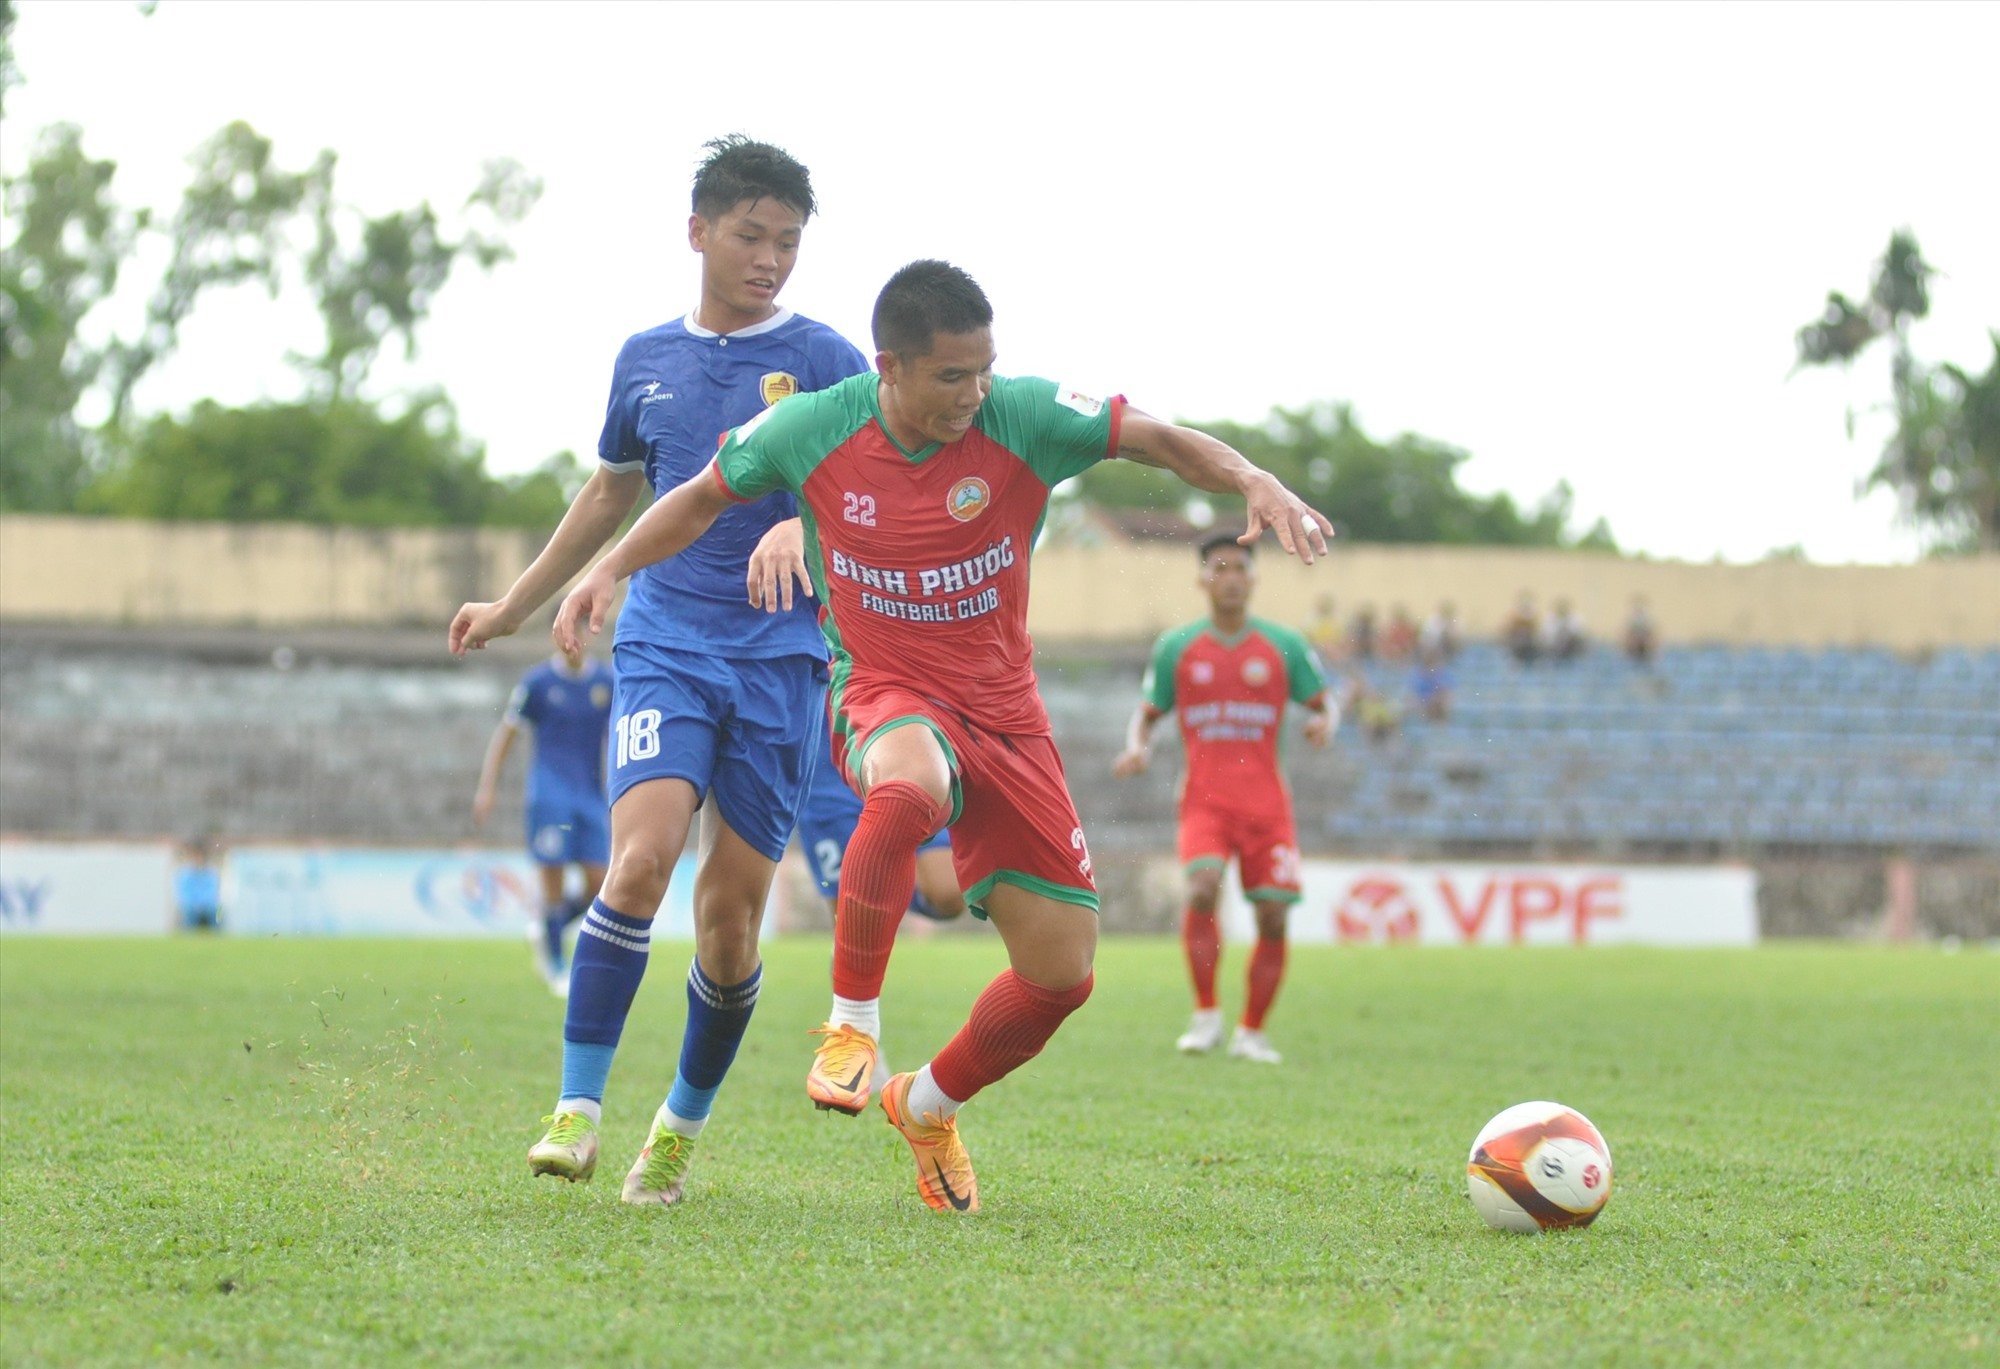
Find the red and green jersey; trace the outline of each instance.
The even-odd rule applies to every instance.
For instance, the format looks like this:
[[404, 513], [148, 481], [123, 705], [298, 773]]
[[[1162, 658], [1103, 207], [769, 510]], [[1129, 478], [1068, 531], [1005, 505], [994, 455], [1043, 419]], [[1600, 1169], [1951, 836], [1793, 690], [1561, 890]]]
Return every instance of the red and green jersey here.
[[741, 501], [786, 488], [798, 495], [808, 565], [821, 606], [820, 624], [832, 651], [835, 717], [849, 683], [895, 683], [948, 707], [983, 729], [1004, 733], [1048, 733], [1048, 718], [1035, 686], [1027, 624], [1029, 559], [1053, 486], [1116, 452], [1124, 401], [1096, 399], [1043, 379], [997, 377], [968, 434], [954, 442], [907, 452], [890, 436], [881, 418], [877, 376], [864, 373], [817, 392], [789, 397], [728, 434], [712, 468], [726, 494]]
[[1159, 713], [1177, 710], [1187, 759], [1182, 788], [1183, 805], [1210, 805], [1224, 801], [1236, 806], [1283, 805], [1289, 812], [1289, 791], [1279, 766], [1279, 738], [1287, 702], [1307, 703], [1321, 696], [1327, 684], [1317, 657], [1302, 634], [1287, 627], [1254, 617], [1234, 636], [1226, 636], [1205, 619], [1161, 635], [1142, 687], [1146, 703]]

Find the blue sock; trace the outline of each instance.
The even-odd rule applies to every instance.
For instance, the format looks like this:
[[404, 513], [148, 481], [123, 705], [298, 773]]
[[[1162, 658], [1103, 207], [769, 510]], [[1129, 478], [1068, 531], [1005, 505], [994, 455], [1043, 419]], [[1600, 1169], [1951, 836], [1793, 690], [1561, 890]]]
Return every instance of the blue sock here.
[[651, 923], [623, 916], [598, 899], [585, 916], [571, 969], [564, 1029], [562, 1099], [587, 1099], [601, 1102], [612, 1059], [646, 966]]
[[689, 1121], [705, 1120], [748, 1026], [761, 986], [761, 966], [739, 985], [718, 986], [702, 970], [697, 957], [690, 969], [687, 985], [688, 1015], [676, 1076], [666, 1104], [673, 1116]]

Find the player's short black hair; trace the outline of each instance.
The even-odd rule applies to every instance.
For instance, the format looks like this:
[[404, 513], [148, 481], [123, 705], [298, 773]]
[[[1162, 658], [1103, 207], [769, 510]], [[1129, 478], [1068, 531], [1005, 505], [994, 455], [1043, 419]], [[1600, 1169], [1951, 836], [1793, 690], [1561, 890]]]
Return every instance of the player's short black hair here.
[[1255, 548], [1254, 544], [1240, 544], [1236, 533], [1223, 532], [1212, 534], [1201, 541], [1197, 547], [1197, 559], [1199, 563], [1205, 564], [1208, 557], [1214, 551], [1227, 548], [1235, 548], [1242, 551], [1246, 557], [1254, 557]]
[[927, 259], [910, 263], [895, 273], [879, 293], [872, 316], [872, 334], [877, 351], [907, 358], [928, 356], [936, 333], [963, 334], [992, 326], [993, 308], [975, 280], [963, 270], [943, 261]]
[[772, 198], [798, 211], [803, 219], [809, 219], [817, 208], [807, 168], [781, 148], [736, 133], [703, 144], [709, 155], [699, 164], [693, 182], [692, 207], [695, 213], [712, 221], [742, 202]]

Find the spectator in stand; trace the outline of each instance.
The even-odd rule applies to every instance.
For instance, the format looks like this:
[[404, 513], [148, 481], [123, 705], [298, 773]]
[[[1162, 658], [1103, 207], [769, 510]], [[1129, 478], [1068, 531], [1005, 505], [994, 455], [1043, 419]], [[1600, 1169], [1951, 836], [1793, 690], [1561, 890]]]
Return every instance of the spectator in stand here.
[[1455, 659], [1459, 649], [1459, 630], [1453, 605], [1448, 601], [1439, 603], [1437, 608], [1424, 622], [1419, 632], [1418, 647], [1420, 653], [1429, 652], [1436, 653], [1445, 663]]
[[1542, 631], [1542, 648], [1545, 655], [1558, 662], [1572, 661], [1580, 657], [1587, 648], [1588, 641], [1583, 622], [1567, 599], [1556, 599], [1544, 623]]
[[1654, 662], [1658, 646], [1656, 628], [1645, 597], [1641, 595], [1634, 595], [1632, 607], [1625, 626], [1623, 648], [1629, 660], [1639, 668], [1650, 668]]
[[174, 892], [177, 916], [182, 930], [197, 932], [216, 932], [220, 930], [221, 877], [217, 842], [209, 834], [198, 834], [185, 841], [179, 849], [174, 877]]
[[1412, 693], [1420, 713], [1427, 721], [1441, 723], [1449, 720], [1453, 679], [1446, 656], [1433, 646], [1420, 649], [1411, 684]]
[[1337, 616], [1335, 599], [1331, 596], [1321, 596], [1316, 603], [1314, 616], [1306, 631], [1307, 640], [1324, 664], [1333, 665], [1345, 658], [1345, 639]]
[[1346, 656], [1353, 661], [1368, 661], [1374, 659], [1377, 646], [1377, 633], [1374, 608], [1365, 604], [1356, 613], [1349, 627], [1346, 644]]
[[1515, 607], [1503, 623], [1501, 636], [1503, 644], [1510, 655], [1519, 664], [1525, 666], [1533, 664], [1540, 654], [1539, 626], [1532, 595], [1523, 590]]
[[1398, 605], [1393, 608], [1389, 621], [1383, 632], [1380, 647], [1383, 660], [1400, 663], [1411, 659], [1417, 647], [1417, 625], [1405, 607]]
[[1375, 688], [1360, 670], [1349, 673], [1345, 686], [1342, 712], [1354, 717], [1371, 743], [1382, 744], [1394, 739], [1399, 734], [1401, 723], [1401, 710], [1396, 701]]

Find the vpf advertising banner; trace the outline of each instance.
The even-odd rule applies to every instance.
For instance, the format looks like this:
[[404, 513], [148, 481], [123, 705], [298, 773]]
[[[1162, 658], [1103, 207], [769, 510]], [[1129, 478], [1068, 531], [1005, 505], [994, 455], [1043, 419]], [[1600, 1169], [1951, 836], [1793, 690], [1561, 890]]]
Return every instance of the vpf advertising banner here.
[[[1303, 898], [1288, 914], [1288, 936], [1303, 943], [1450, 945], [1588, 945], [1747, 946], [1757, 941], [1754, 871], [1746, 868], [1518, 864], [1356, 862], [1307, 860], [1301, 866]], [[1249, 941], [1255, 933], [1252, 912], [1232, 882], [1223, 907], [1224, 932], [1233, 941]]]

